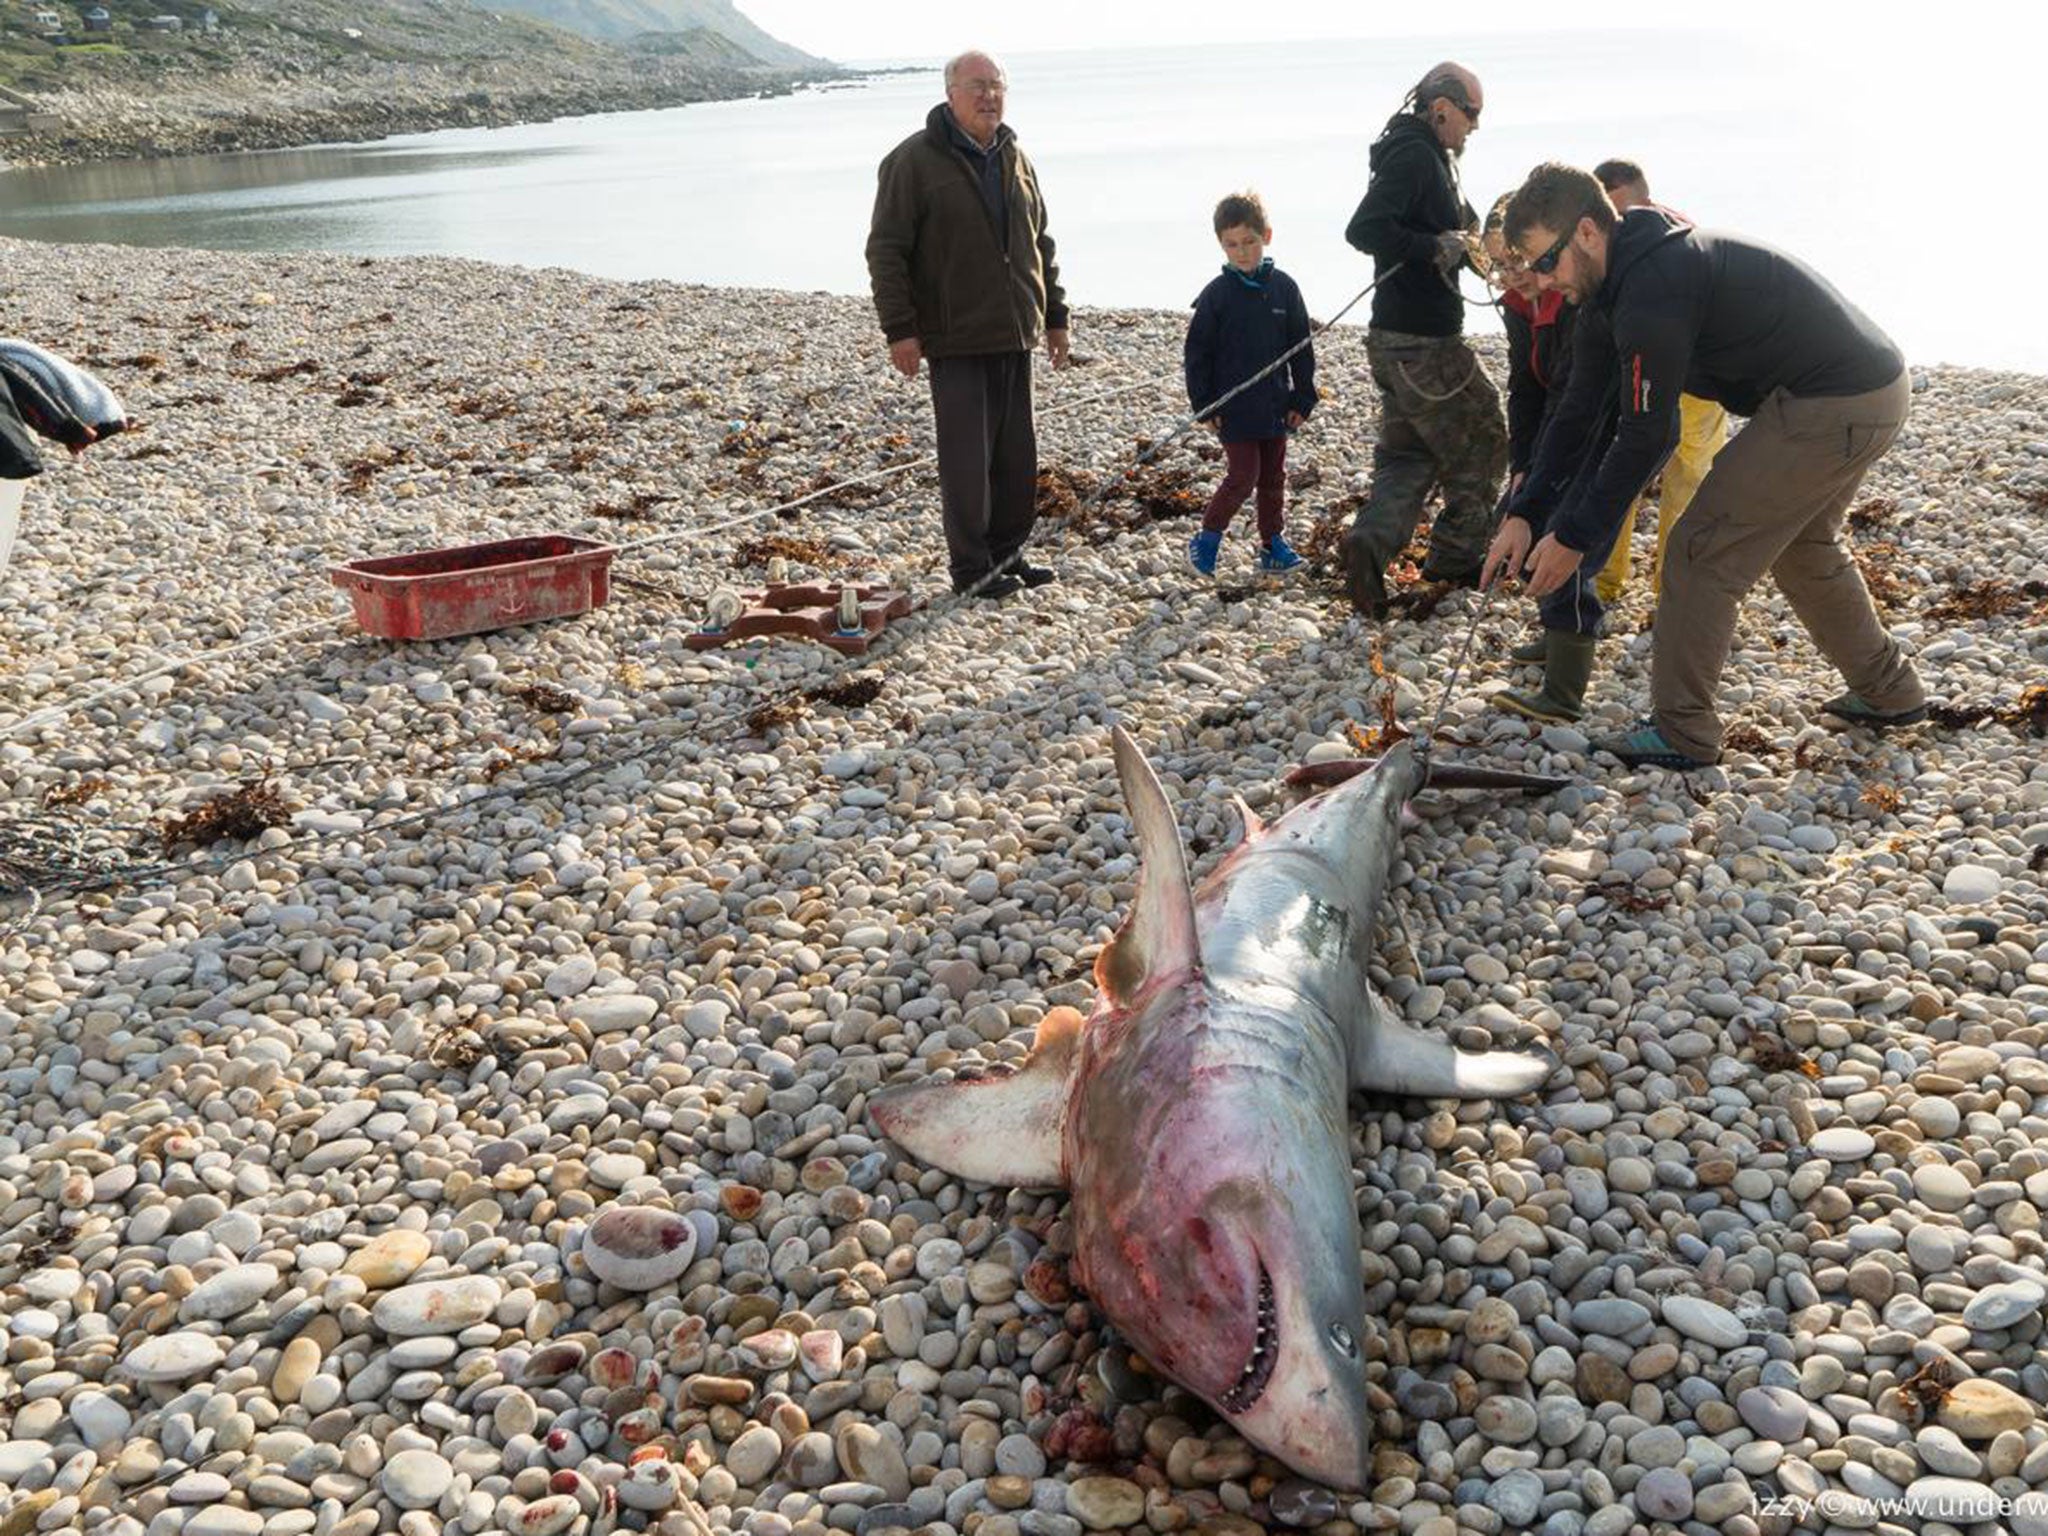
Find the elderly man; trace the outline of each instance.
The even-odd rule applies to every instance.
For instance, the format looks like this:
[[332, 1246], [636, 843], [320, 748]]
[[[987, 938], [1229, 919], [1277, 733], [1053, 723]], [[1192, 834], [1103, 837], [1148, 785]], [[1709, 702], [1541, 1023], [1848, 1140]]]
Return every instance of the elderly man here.
[[1671, 547], [1655, 628], [1651, 716], [1629, 732], [1593, 743], [1626, 764], [1692, 768], [1719, 760], [1723, 726], [1714, 704], [1742, 597], [1768, 572], [1852, 690], [1819, 706], [1840, 719], [1878, 728], [1915, 722], [1928, 714], [1921, 680], [1879, 619], [1843, 534], [1844, 516], [1869, 468], [1895, 438], [1907, 415], [1912, 387], [1900, 352], [1883, 332], [1814, 271], [1792, 256], [1737, 236], [1700, 231], [1653, 206], [1618, 215], [1598, 181], [1585, 171], [1552, 162], [1534, 170], [1508, 206], [1505, 233], [1544, 288], [1560, 288], [1581, 310], [1563, 419], [1592, 410], [1598, 394], [1619, 387], [1620, 421], [1593, 471], [1559, 497], [1560, 467], [1583, 442], [1566, 431], [1545, 442], [1528, 480], [1533, 492], [1512, 508], [1484, 562], [1488, 581], [1525, 565], [1537, 597], [1589, 581], [1581, 562], [1613, 537], [1632, 499], [1670, 452], [1678, 434], [1680, 391], [1717, 403], [1750, 421], [1713, 462]]
[[1385, 570], [1412, 535], [1432, 485], [1442, 489], [1443, 507], [1432, 529], [1425, 577], [1475, 585], [1507, 459], [1507, 439], [1498, 392], [1462, 336], [1465, 306], [1456, 283], [1478, 221], [1462, 194], [1455, 165], [1484, 107], [1480, 83], [1470, 70], [1448, 61], [1427, 72], [1371, 148], [1369, 186], [1345, 233], [1350, 244], [1373, 257], [1377, 284], [1366, 341], [1370, 368], [1380, 393], [1381, 413], [1370, 496], [1346, 538], [1351, 603], [1368, 617], [1384, 617], [1387, 604]]
[[874, 300], [894, 367], [907, 379], [928, 363], [935, 418], [942, 512], [954, 591], [992, 600], [1055, 579], [1055, 573], [1022, 557], [1036, 517], [1036, 452], [1030, 356], [1042, 330], [1051, 364], [1063, 368], [1068, 358], [1068, 314], [1036, 173], [1003, 119], [1007, 81], [1002, 68], [985, 53], [968, 51], [944, 67], [946, 99], [929, 113], [925, 125], [882, 160], [866, 253]]

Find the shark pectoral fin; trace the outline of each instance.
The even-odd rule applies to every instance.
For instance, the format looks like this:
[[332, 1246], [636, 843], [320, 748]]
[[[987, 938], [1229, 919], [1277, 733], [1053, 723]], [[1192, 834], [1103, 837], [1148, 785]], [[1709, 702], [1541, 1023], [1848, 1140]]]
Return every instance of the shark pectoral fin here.
[[1136, 899], [1120, 931], [1096, 959], [1095, 976], [1099, 989], [1118, 1003], [1128, 1003], [1142, 988], [1148, 977], [1192, 970], [1199, 962], [1199, 946], [1186, 860], [1177, 823], [1159, 779], [1133, 738], [1118, 724], [1111, 732], [1124, 799], [1139, 842], [1142, 864]]
[[1052, 1009], [1039, 1026], [1033, 1051], [1021, 1068], [1009, 1075], [904, 1086], [883, 1091], [871, 1100], [870, 1115], [877, 1127], [896, 1144], [926, 1164], [963, 1177], [1001, 1186], [1051, 1188], [1063, 1185], [1061, 1132], [1083, 1017], [1071, 1007]]
[[1376, 998], [1369, 998], [1366, 1008], [1354, 1025], [1351, 1058], [1351, 1086], [1354, 1091], [1399, 1094], [1421, 1097], [1510, 1098], [1536, 1091], [1558, 1064], [1547, 1052], [1467, 1052], [1458, 1050], [1449, 1040], [1394, 1018]]
[[1266, 824], [1256, 811], [1250, 807], [1241, 794], [1233, 793], [1231, 798], [1243, 824], [1243, 842], [1249, 842], [1261, 835], [1266, 829]]

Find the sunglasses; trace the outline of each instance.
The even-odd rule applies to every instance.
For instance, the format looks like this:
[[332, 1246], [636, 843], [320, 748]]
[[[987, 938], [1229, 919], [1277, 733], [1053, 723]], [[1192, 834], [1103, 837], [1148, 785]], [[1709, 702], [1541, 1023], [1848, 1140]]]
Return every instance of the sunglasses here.
[[1475, 128], [1479, 123], [1482, 107], [1470, 105], [1461, 102], [1457, 102], [1459, 109], [1468, 119]]
[[1526, 261], [1526, 269], [1540, 275], [1548, 275], [1554, 272], [1572, 238], [1573, 230], [1569, 229], [1540, 255]]

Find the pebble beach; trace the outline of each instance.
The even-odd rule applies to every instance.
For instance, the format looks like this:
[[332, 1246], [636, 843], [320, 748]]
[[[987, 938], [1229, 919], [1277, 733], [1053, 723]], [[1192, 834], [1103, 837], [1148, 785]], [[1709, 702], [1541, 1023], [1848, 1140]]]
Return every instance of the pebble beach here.
[[[1651, 601], [1639, 576], [1602, 651], [1582, 725], [1537, 730], [1490, 707], [1532, 605], [1495, 598], [1447, 695], [1479, 595], [1411, 592], [1385, 627], [1353, 618], [1328, 572], [1260, 579], [1246, 512], [1211, 584], [1185, 566], [1189, 506], [1221, 473], [1212, 447], [1185, 440], [1147, 466], [1144, 493], [1041, 524], [1060, 582], [990, 605], [947, 597], [934, 476], [920, 468], [770, 509], [931, 452], [929, 397], [891, 372], [865, 300], [592, 278], [442, 259], [167, 252], [0, 241], [0, 325], [93, 367], [141, 424], [31, 484], [0, 611], [0, 1536], [478, 1536], [498, 1532], [1076, 1536], [1085, 1531], [1563, 1536], [1810, 1531], [2048, 1535], [2048, 691], [2048, 462], [2048, 379], [1916, 367], [1914, 414], [1851, 517], [1874, 592], [1943, 709], [1887, 738], [1822, 723], [1839, 681], [1769, 583], [1751, 596], [1723, 690], [1731, 748], [1711, 771], [1625, 773], [1586, 747], [1647, 707]], [[1304, 1484], [1130, 1354], [1069, 1280], [1065, 1197], [969, 1185], [900, 1156], [864, 1114], [881, 1085], [1017, 1063], [1049, 1007], [1092, 1002], [1091, 965], [1133, 897], [1137, 862], [1108, 747], [1121, 719], [1162, 772], [1199, 878], [1242, 834], [1229, 794], [1276, 817], [1288, 768], [1430, 723], [1442, 706], [1441, 753], [1572, 780], [1543, 798], [1439, 797], [1406, 841], [1374, 976], [1401, 1014], [1470, 1046], [1543, 1043], [1563, 1063], [1538, 1096], [1511, 1103], [1355, 1102], [1376, 1454], [1363, 1494]], [[337, 561], [545, 531], [621, 542], [610, 602], [576, 619], [419, 644], [363, 636], [326, 574]], [[1054, 489], [1101, 487], [1180, 420], [1181, 312], [1081, 310], [1071, 370], [1039, 373], [1040, 456]], [[775, 559], [792, 579], [871, 580], [921, 600], [865, 662], [792, 640], [689, 648], [713, 591], [761, 585]], [[1291, 449], [1290, 537], [1312, 547], [1369, 486], [1374, 403], [1359, 329], [1318, 344], [1323, 403]], [[107, 882], [32, 879], [29, 835]], [[210, 841], [232, 800], [259, 824]]]

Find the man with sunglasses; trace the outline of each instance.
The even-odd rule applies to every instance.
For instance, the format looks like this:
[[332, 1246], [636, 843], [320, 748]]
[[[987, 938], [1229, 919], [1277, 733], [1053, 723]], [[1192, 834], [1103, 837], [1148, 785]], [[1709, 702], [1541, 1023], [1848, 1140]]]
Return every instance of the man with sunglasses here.
[[1465, 307], [1456, 282], [1478, 221], [1461, 191], [1455, 164], [1481, 115], [1484, 97], [1476, 75], [1448, 61], [1428, 71], [1371, 148], [1369, 186], [1345, 233], [1350, 244], [1373, 257], [1376, 282], [1367, 340], [1368, 360], [1382, 404], [1371, 491], [1345, 541], [1350, 598], [1359, 613], [1382, 619], [1387, 609], [1386, 568], [1412, 536], [1430, 488], [1440, 487], [1444, 505], [1433, 526], [1424, 574], [1428, 579], [1476, 584], [1494, 506], [1507, 461], [1507, 436], [1498, 392], [1462, 335]]
[[1506, 211], [1506, 234], [1544, 288], [1556, 287], [1581, 309], [1564, 412], [1591, 411], [1600, 391], [1619, 388], [1620, 420], [1590, 476], [1569, 477], [1570, 435], [1546, 439], [1521, 500], [1509, 513], [1485, 560], [1486, 581], [1526, 568], [1532, 596], [1591, 584], [1585, 556], [1611, 544], [1629, 505], [1678, 440], [1680, 391], [1719, 403], [1749, 423], [1714, 460], [1670, 546], [1655, 627], [1651, 715], [1629, 732], [1593, 743], [1626, 764], [1694, 768], [1718, 761], [1723, 727], [1715, 702], [1742, 598], [1766, 573], [1773, 575], [1805, 627], [1851, 688], [1820, 707], [1840, 719], [1879, 728], [1926, 718], [1925, 692], [1913, 665], [1883, 628], [1842, 533], [1845, 514], [1871, 464], [1886, 450], [1905, 420], [1912, 390], [1901, 353], [1883, 332], [1814, 271], [1788, 254], [1737, 236], [1698, 230], [1660, 209], [1644, 207], [1619, 216], [1594, 176], [1554, 162], [1533, 171]]
[[983, 52], [967, 52], [945, 65], [945, 101], [931, 109], [923, 129], [902, 142], [882, 161], [866, 252], [873, 295], [892, 365], [909, 380], [927, 363], [935, 418], [942, 517], [954, 591], [992, 600], [1056, 579], [1053, 568], [1029, 563], [1022, 553], [1036, 520], [1036, 451], [1031, 354], [1042, 330], [1051, 366], [1064, 367], [1069, 357], [1068, 312], [1036, 173], [1004, 119], [1007, 79], [999, 64]]

